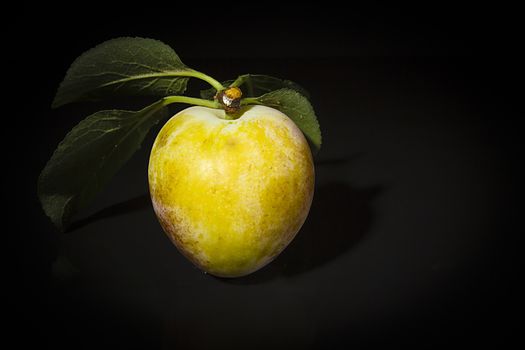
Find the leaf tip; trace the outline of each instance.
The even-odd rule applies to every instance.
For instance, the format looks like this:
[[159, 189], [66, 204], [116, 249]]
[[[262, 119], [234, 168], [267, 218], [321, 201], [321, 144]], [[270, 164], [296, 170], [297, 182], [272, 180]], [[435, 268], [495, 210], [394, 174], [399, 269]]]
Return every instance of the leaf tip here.
[[51, 108], [54, 109], [61, 107], [63, 104], [57, 97], [56, 95], [51, 104]]
[[48, 187], [48, 164], [46, 166], [39, 176], [37, 184], [37, 195], [42, 208], [45, 214], [56, 228], [61, 232], [64, 232], [68, 225], [68, 221], [71, 211], [71, 207], [73, 196], [70, 196], [58, 194], [50, 194]]

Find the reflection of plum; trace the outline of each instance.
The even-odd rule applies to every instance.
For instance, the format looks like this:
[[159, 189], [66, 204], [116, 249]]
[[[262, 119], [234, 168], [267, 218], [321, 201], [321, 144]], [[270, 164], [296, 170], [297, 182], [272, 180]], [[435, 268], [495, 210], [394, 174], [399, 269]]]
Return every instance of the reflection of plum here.
[[261, 106], [250, 106], [240, 112], [240, 118], [232, 120], [226, 119], [224, 110], [196, 107], [185, 109], [167, 122], [158, 135], [151, 151], [149, 170], [149, 180], [151, 196], [155, 211], [164, 230], [181, 252], [199, 268], [214, 275], [226, 277], [235, 277], [248, 274], [264, 266], [282, 251], [294, 237], [304, 222], [311, 205], [314, 187], [314, 169], [309, 146], [301, 131], [287, 116], [273, 108]]

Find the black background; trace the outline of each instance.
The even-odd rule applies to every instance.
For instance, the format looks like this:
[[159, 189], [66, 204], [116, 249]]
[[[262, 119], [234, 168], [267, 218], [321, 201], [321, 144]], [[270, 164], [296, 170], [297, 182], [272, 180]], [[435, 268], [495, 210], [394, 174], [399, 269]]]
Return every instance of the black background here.
[[[18, 9], [5, 22], [5, 75], [12, 92], [5, 108], [3, 193], [9, 208], [7, 236], [16, 240], [5, 248], [16, 278], [7, 303], [14, 312], [10, 320], [20, 348], [33, 343], [61, 348], [136, 348], [159, 349], [286, 348], [291, 349], [344, 348], [356, 345], [468, 345], [513, 343], [521, 332], [517, 233], [521, 184], [517, 171], [521, 162], [518, 111], [511, 106], [518, 100], [514, 48], [518, 43], [515, 9], [459, 5], [441, 2], [391, 8], [328, 8], [327, 4], [289, 7], [271, 4], [229, 6], [225, 3], [173, 8], [151, 3], [137, 13], [112, 12], [83, 2], [65, 14], [36, 8]], [[50, 102], [69, 65], [79, 54], [101, 42], [119, 36], [139, 36], [159, 39], [172, 46], [187, 65], [224, 81], [248, 72], [273, 75], [296, 81], [309, 91], [323, 131], [324, 145], [316, 160], [316, 193], [311, 212], [302, 230], [282, 255], [265, 268], [245, 278], [226, 280], [203, 274], [183, 258], [164, 235], [150, 206], [146, 175], [148, 153], [158, 128], [147, 138], [145, 144], [90, 207], [80, 213], [70, 232], [58, 234], [41, 211], [36, 195], [36, 178], [59, 141], [83, 117], [110, 104], [76, 104], [51, 111]], [[138, 108], [149, 101], [118, 101], [128, 108]], [[192, 81], [188, 92], [195, 94], [204, 84]]]

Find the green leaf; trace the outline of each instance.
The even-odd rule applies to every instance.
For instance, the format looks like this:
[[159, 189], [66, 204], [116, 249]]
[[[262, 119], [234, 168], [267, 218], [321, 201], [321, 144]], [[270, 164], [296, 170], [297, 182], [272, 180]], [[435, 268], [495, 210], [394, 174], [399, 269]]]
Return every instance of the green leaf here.
[[245, 97], [256, 97], [269, 92], [284, 88], [294, 90], [309, 99], [309, 93], [302, 87], [298, 84], [292, 81], [282, 79], [266, 75], [246, 74], [238, 77], [235, 81], [230, 84], [233, 86], [244, 87], [242, 90]]
[[263, 95], [255, 99], [256, 103], [272, 107], [281, 111], [294, 121], [306, 137], [316, 153], [320, 149], [322, 141], [320, 126], [312, 106], [306, 97], [294, 90], [290, 89], [280, 89]]
[[170, 47], [159, 41], [151, 39], [123, 37], [107, 41], [84, 53], [73, 62], [59, 88], [52, 105], [53, 108], [76, 101], [97, 100], [110, 94], [115, 95], [122, 95], [163, 96], [181, 94], [185, 91], [188, 79], [188, 73], [194, 72], [182, 63], [178, 56]]
[[[257, 97], [269, 92], [284, 88], [294, 90], [306, 97], [309, 98], [308, 92], [298, 84], [289, 80], [286, 80], [267, 75], [249, 74], [239, 76], [236, 80], [230, 80], [222, 82], [224, 86], [235, 86], [240, 87], [243, 93], [243, 97]], [[208, 89], [200, 91], [201, 98], [212, 100], [216, 92], [216, 89]]]
[[66, 227], [74, 214], [93, 200], [98, 192], [108, 183], [111, 178], [135, 152], [140, 146], [149, 129], [166, 115], [162, 100], [139, 111], [108, 110], [96, 112], [82, 121], [70, 131], [59, 145], [38, 178], [38, 195], [45, 212], [59, 229]]

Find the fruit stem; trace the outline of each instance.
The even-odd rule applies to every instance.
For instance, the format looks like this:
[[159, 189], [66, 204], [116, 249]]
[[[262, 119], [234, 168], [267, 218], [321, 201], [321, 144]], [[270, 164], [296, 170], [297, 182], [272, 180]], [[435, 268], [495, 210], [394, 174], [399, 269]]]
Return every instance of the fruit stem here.
[[188, 76], [200, 79], [207, 82], [208, 83], [214, 88], [218, 91], [220, 91], [224, 89], [224, 87], [220, 82], [209, 76], [201, 72], [191, 69], [187, 70], [182, 73], [184, 76]]
[[238, 112], [240, 108], [240, 104], [242, 95], [242, 91], [237, 87], [229, 87], [225, 89], [220, 91], [215, 95], [214, 101], [215, 99], [228, 114], [234, 114]]
[[206, 100], [198, 98], [191, 97], [185, 96], [169, 96], [163, 98], [161, 104], [162, 106], [166, 106], [173, 103], [183, 103], [201, 106], [212, 108], [220, 108], [220, 104], [216, 101]]

